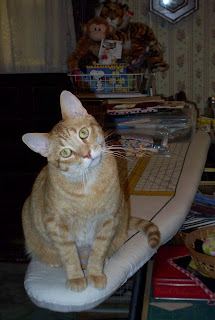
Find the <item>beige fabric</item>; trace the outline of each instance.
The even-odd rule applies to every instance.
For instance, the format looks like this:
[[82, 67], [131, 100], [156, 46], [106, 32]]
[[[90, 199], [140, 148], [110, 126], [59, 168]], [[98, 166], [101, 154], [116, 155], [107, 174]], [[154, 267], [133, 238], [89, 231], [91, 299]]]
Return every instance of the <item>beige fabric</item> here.
[[66, 60], [69, 54], [75, 50], [76, 44], [72, 5], [72, 0], [0, 0], [0, 55], [0, 73], [7, 73], [63, 72], [67, 72]]

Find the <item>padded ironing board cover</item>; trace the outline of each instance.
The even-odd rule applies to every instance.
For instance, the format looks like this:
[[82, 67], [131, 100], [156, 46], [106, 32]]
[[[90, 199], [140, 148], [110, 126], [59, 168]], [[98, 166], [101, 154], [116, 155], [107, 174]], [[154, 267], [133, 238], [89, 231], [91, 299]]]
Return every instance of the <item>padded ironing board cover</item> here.
[[[149, 247], [147, 240], [144, 234], [139, 232], [135, 234], [129, 235], [127, 242], [114, 254], [105, 266], [104, 271], [107, 276], [107, 287], [103, 290], [98, 290], [89, 286], [83, 292], [74, 292], [66, 288], [65, 283], [65, 273], [63, 268], [57, 268], [46, 265], [34, 260], [31, 261], [27, 269], [24, 285], [27, 293], [31, 300], [38, 306], [55, 311], [64, 312], [71, 312], [88, 310], [95, 307], [104, 301], [110, 296], [153, 256], [156, 250]], [[209, 134], [199, 130], [194, 137], [191, 143], [183, 144], [179, 144], [178, 149], [184, 144], [184, 153], [177, 168], [174, 161], [178, 162], [178, 157], [170, 157], [169, 160], [161, 159], [165, 165], [165, 161], [173, 161], [173, 176], [176, 175], [174, 186], [170, 187], [174, 189], [174, 193], [162, 191], [162, 186], [158, 186], [162, 193], [153, 194], [153, 190], [141, 196], [142, 191], [132, 192], [130, 198], [131, 215], [145, 218], [151, 220], [159, 227], [161, 234], [161, 244], [165, 243], [174, 236], [183, 223], [188, 213], [191, 206], [199, 184], [204, 167], [210, 142]], [[151, 161], [158, 161], [151, 158], [146, 168], [149, 166]], [[157, 169], [153, 168], [153, 173]], [[173, 178], [168, 178], [172, 182]], [[166, 166], [170, 167], [169, 162]]]

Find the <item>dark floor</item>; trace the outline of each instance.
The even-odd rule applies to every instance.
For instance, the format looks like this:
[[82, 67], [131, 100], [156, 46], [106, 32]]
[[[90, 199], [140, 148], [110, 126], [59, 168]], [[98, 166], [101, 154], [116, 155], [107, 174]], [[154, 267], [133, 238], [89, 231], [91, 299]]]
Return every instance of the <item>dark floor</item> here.
[[194, 301], [190, 300], [184, 301], [178, 301], [168, 300], [164, 301], [151, 299], [148, 312], [148, 316], [147, 320], [210, 320], [215, 318], [215, 306], [208, 306], [206, 301]]

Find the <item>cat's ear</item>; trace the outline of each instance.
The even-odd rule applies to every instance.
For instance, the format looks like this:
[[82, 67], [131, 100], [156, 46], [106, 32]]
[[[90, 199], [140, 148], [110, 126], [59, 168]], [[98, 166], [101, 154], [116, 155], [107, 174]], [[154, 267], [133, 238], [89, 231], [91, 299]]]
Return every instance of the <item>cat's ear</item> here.
[[68, 91], [63, 91], [60, 96], [60, 101], [62, 116], [63, 120], [65, 120], [69, 118], [84, 117], [88, 114], [86, 110], [82, 105], [82, 104], [78, 98], [70, 92]]
[[22, 136], [22, 138], [23, 142], [32, 150], [37, 153], [40, 153], [42, 156], [47, 157], [49, 154], [50, 141], [48, 133], [29, 133]]

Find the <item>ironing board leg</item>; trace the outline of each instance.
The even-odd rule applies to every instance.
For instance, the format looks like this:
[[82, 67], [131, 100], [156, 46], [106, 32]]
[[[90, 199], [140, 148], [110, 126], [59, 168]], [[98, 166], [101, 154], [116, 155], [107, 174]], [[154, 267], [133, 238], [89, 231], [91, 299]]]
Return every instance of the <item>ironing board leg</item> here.
[[131, 320], [141, 320], [142, 309], [143, 305], [143, 299], [145, 288], [146, 279], [147, 269], [147, 264], [148, 263], [144, 264], [142, 268], [137, 271], [134, 277], [134, 281], [133, 285], [132, 294], [129, 311], [129, 315], [128, 319]]

